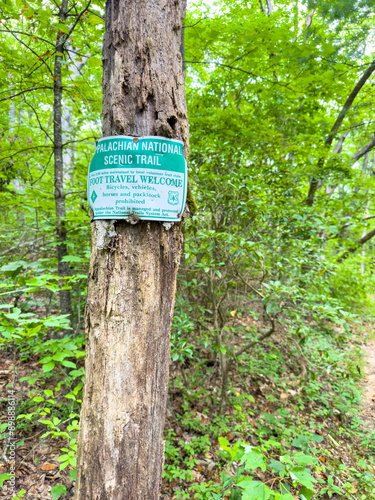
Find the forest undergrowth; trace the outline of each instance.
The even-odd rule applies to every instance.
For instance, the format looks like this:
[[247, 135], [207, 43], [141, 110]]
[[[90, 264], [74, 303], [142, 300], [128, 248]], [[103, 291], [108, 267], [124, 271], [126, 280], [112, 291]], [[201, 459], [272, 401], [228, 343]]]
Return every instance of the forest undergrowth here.
[[[317, 322], [305, 318], [311, 335], [303, 338], [287, 334], [280, 325], [270, 339], [256, 345], [238, 360], [230, 373], [226, 408], [221, 408], [221, 380], [218, 360], [210, 359], [210, 352], [202, 346], [202, 336], [196, 331], [193, 341], [185, 349], [186, 358], [172, 360], [165, 432], [165, 465], [161, 499], [250, 499], [337, 498], [368, 499], [375, 498], [374, 463], [374, 422], [363, 417], [362, 394], [364, 387], [364, 348], [373, 335], [373, 323], [357, 321], [345, 327], [325, 321]], [[0, 381], [2, 394], [13, 388], [17, 403], [17, 434], [16, 451], [18, 496], [10, 497], [6, 487], [8, 467], [3, 455], [0, 479], [2, 486], [0, 498], [25, 498], [30, 499], [73, 498], [75, 482], [75, 444], [81, 399], [83, 366], [82, 336], [47, 340], [51, 356], [41, 355], [29, 347], [21, 349], [9, 345], [1, 351], [1, 366]], [[247, 316], [233, 311], [232, 326], [262, 324]], [[6, 439], [7, 399], [3, 398], [1, 404], [2, 437]]]

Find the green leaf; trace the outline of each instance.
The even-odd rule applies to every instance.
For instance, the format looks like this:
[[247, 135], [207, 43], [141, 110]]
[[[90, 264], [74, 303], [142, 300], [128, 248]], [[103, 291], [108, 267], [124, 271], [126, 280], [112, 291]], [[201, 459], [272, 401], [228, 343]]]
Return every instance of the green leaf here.
[[247, 477], [238, 483], [238, 486], [245, 489], [242, 494], [242, 500], [268, 500], [271, 495], [271, 490], [268, 486], [263, 483], [258, 481], [255, 481], [251, 478]]
[[250, 470], [254, 470], [260, 467], [264, 472], [266, 469], [266, 463], [265, 458], [261, 452], [249, 446], [245, 446], [245, 452], [243, 456], [241, 461], [245, 464], [245, 468]]
[[64, 262], [87, 262], [87, 259], [72, 255], [67, 255], [62, 258], [63, 263]]
[[312, 490], [305, 487], [302, 487], [299, 492], [299, 493], [301, 500], [310, 500], [315, 494], [316, 493]]
[[289, 473], [292, 480], [295, 481], [309, 489], [313, 490], [313, 482], [316, 482], [316, 479], [313, 477], [308, 469], [304, 467], [294, 467]]
[[47, 362], [49, 363], [43, 364], [42, 372], [43, 371], [45, 373], [53, 370], [55, 366], [55, 362], [53, 361]]
[[64, 349], [72, 351], [77, 349], [77, 345], [71, 342], [70, 343], [64, 344]]
[[66, 367], [73, 368], [75, 369], [76, 368], [76, 364], [70, 361], [66, 360], [63, 360], [61, 364]]
[[232, 459], [234, 459], [236, 452], [232, 450], [229, 446], [229, 442], [226, 438], [220, 437], [218, 439], [220, 445], [223, 450], [228, 452]]
[[13, 497], [13, 499], [18, 500], [19, 498], [23, 498], [26, 492], [23, 488], [22, 490], [20, 490], [17, 496], [18, 497]]
[[91, 25], [97, 25], [104, 24], [104, 20], [95, 15], [90, 14], [88, 18]]
[[316, 435], [312, 435], [310, 438], [312, 442], [318, 443], [322, 442], [324, 438], [322, 437], [324, 436]]
[[278, 461], [272, 460], [269, 465], [275, 472], [280, 473], [285, 473], [285, 467]]
[[309, 439], [308, 436], [302, 435], [300, 435], [300, 436], [292, 441], [292, 446], [299, 448], [306, 448], [308, 444]]
[[0, 271], [2, 271], [4, 275], [11, 278], [15, 278], [21, 271], [21, 270], [26, 268], [27, 266], [27, 262], [20, 260], [22, 261], [16, 261], [5, 265], [0, 268]]
[[58, 29], [62, 32], [66, 34], [69, 34], [69, 27], [61, 23], [58, 23], [57, 26]]
[[62, 495], [66, 495], [66, 486], [62, 485], [55, 485], [51, 490], [51, 492], [53, 500], [55, 500], [59, 499]]
[[285, 495], [289, 495], [290, 493], [290, 488], [291, 488], [289, 484], [287, 483], [280, 483], [280, 489], [282, 494]]
[[0, 487], [2, 488], [4, 484], [4, 481], [6, 481], [10, 479], [11, 478], [11, 474], [9, 473], [5, 473], [0, 475]]
[[39, 420], [40, 423], [47, 425], [50, 427], [54, 426], [53, 425], [52, 421], [48, 420]]
[[293, 454], [293, 458], [297, 464], [298, 465], [302, 466], [318, 464], [319, 460], [315, 457], [310, 455], [307, 455], [301, 452], [300, 452]]
[[52, 359], [55, 361], [61, 362], [62, 361], [67, 357], [69, 356], [69, 354], [62, 352], [58, 352], [58, 353], [54, 355]]

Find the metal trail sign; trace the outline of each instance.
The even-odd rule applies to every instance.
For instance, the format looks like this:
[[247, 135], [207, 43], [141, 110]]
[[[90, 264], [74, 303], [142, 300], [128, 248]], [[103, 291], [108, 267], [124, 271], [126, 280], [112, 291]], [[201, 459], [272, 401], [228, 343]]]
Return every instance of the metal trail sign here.
[[185, 206], [187, 189], [187, 167], [183, 152], [183, 142], [178, 140], [155, 136], [135, 138], [126, 136], [113, 136], [99, 139], [95, 154], [89, 166], [87, 187], [89, 204], [94, 213], [94, 219], [123, 219], [134, 213], [142, 220], [180, 221]]

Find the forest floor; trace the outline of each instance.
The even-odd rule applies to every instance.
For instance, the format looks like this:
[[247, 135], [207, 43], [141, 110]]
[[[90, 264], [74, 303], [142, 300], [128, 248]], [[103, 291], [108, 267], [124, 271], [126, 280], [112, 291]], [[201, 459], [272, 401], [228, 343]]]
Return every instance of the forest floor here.
[[364, 420], [369, 429], [375, 429], [375, 340], [371, 340], [366, 344], [364, 348], [365, 358], [365, 363], [364, 367], [365, 371], [365, 378], [363, 384], [363, 414]]
[[[368, 336], [367, 344], [363, 343], [364, 334], [355, 334], [344, 342], [342, 328], [328, 328], [322, 332], [317, 332], [315, 337], [303, 342], [276, 336], [268, 342], [258, 346], [251, 355], [243, 358], [231, 375], [228, 406], [224, 415], [219, 416], [220, 380], [217, 366], [207, 366], [202, 352], [202, 361], [186, 362], [184, 366], [175, 366], [171, 373], [170, 392], [165, 429], [166, 445], [165, 468], [161, 500], [194, 499], [209, 500], [219, 491], [223, 472], [232, 475], [236, 472], [229, 469], [218, 440], [223, 436], [233, 447], [238, 440], [256, 446], [277, 442], [280, 449], [268, 451], [274, 457], [283, 454], [303, 453], [311, 455], [320, 465], [312, 470], [320, 489], [314, 498], [367, 500], [375, 499], [374, 461], [375, 369], [375, 341]], [[69, 499], [74, 497], [74, 482], [70, 477], [71, 467], [60, 470], [61, 448], [67, 447], [67, 439], [50, 437], [40, 439], [46, 429], [32, 416], [22, 422], [17, 431], [16, 461], [17, 465], [16, 491], [25, 490], [23, 498], [30, 500], [51, 500], [51, 489], [56, 485], [66, 486], [66, 490], [54, 498]], [[28, 411], [32, 415], [32, 400], [39, 391], [54, 390], [61, 373], [28, 387], [21, 379], [41, 370], [39, 360], [33, 358], [17, 363], [15, 372], [12, 352], [3, 350], [0, 354], [0, 391], [2, 398], [0, 409], [0, 426], [7, 423], [7, 387], [13, 386], [18, 400], [22, 399], [22, 412]], [[255, 470], [254, 478], [266, 483], [276, 478], [270, 471]], [[0, 492], [0, 500], [9, 500], [15, 497], [5, 482]], [[0, 475], [9, 472], [9, 464], [4, 453], [0, 463]], [[296, 490], [292, 489], [293, 498], [299, 498]], [[67, 406], [62, 394], [60, 404]]]

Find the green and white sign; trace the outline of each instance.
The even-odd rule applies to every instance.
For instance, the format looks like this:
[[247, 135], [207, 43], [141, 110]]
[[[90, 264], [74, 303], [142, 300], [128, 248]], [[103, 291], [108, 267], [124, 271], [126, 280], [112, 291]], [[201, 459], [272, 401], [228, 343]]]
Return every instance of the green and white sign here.
[[94, 214], [94, 219], [119, 219], [126, 218], [131, 214], [135, 214], [145, 220], [180, 221], [185, 206], [187, 189], [187, 167], [183, 152], [183, 141], [153, 136], [137, 138], [125, 136], [112, 136], [99, 139], [95, 154], [89, 166], [88, 179], [88, 200]]

